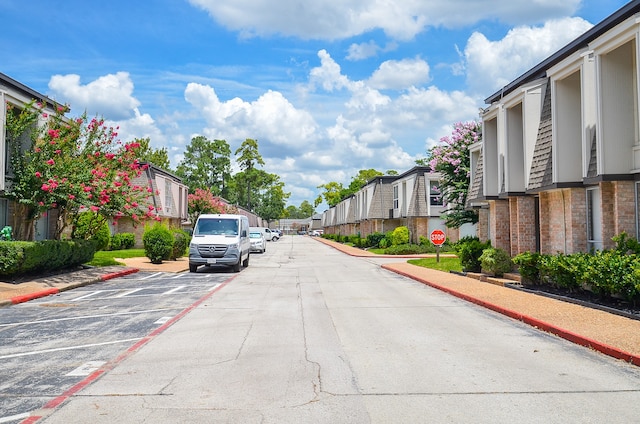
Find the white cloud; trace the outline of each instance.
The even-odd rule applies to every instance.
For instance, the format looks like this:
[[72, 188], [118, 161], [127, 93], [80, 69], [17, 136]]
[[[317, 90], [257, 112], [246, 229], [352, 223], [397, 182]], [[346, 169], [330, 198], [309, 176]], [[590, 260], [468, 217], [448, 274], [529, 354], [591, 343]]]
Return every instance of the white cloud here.
[[206, 123], [205, 135], [214, 139], [226, 139], [229, 143], [240, 142], [247, 138], [258, 139], [261, 147], [269, 148], [269, 145], [287, 149], [282, 151], [281, 156], [292, 150], [302, 150], [310, 148], [316, 141], [318, 128], [311, 114], [306, 111], [296, 109], [281, 93], [269, 90], [253, 102], [248, 102], [236, 97], [227, 101], [221, 101], [212, 87], [190, 82], [185, 90], [185, 99], [195, 108], [201, 111]]
[[389, 37], [400, 40], [409, 40], [429, 26], [457, 27], [471, 24], [486, 19], [492, 19], [511, 24], [533, 23], [573, 14], [581, 4], [581, 0], [509, 0], [487, 0], [480, 2], [476, 0], [407, 0], [402, 2], [349, 0], [319, 0], [312, 2], [257, 0], [189, 0], [191, 4], [204, 10], [217, 22], [232, 30], [239, 31], [245, 36], [261, 36], [275, 34], [299, 37], [303, 39], [318, 39], [331, 40], [347, 38], [379, 29], [385, 32]]
[[509, 31], [503, 39], [496, 41], [490, 41], [482, 34], [478, 32], [473, 33], [468, 41], [464, 52], [466, 60], [468, 86], [474, 92], [489, 95], [494, 91], [505, 85], [591, 28], [592, 24], [580, 18], [567, 18], [548, 22], [540, 27], [517, 27]]
[[421, 59], [415, 59], [391, 60], [383, 62], [370, 78], [368, 84], [372, 87], [378, 89], [394, 89], [398, 90], [405, 89], [412, 86], [424, 84], [430, 80], [430, 69], [428, 63]]
[[68, 103], [80, 114], [86, 110], [91, 115], [98, 114], [107, 119], [117, 120], [132, 117], [134, 109], [141, 104], [133, 95], [134, 85], [127, 71], [118, 73], [105, 75], [85, 85], [81, 84], [80, 76], [75, 74], [61, 75], [55, 75], [50, 78], [49, 86], [53, 97], [64, 99], [63, 102]]
[[359, 44], [355, 43], [350, 45], [346, 59], [352, 61], [356, 61], [365, 59], [377, 56], [381, 52], [388, 52], [397, 49], [398, 45], [397, 43], [393, 42], [388, 43], [386, 46], [382, 47], [377, 44], [373, 39], [368, 42]]

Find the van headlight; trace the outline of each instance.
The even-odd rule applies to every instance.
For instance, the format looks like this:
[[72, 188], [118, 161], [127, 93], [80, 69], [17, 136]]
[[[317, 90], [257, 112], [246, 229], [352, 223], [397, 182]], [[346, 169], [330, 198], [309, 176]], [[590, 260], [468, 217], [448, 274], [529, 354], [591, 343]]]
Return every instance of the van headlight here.
[[232, 244], [229, 244], [228, 247], [230, 249], [237, 249], [239, 245], [236, 243]]

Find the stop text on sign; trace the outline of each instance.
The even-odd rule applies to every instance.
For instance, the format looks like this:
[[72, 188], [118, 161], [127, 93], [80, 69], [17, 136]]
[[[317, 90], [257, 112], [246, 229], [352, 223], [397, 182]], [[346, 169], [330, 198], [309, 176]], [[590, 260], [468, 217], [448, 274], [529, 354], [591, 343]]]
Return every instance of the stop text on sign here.
[[446, 237], [445, 233], [441, 230], [433, 230], [430, 235], [430, 239], [433, 244], [437, 246], [444, 244]]

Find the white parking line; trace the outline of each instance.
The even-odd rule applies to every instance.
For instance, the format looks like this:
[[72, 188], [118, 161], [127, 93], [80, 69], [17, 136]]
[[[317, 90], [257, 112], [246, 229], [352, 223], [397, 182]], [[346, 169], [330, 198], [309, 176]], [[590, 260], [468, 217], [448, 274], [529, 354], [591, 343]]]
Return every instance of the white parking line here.
[[163, 317], [154, 322], [154, 324], [156, 324], [160, 325], [164, 324], [169, 321], [173, 317]]
[[164, 308], [147, 310], [133, 311], [115, 313], [101, 314], [89, 315], [74, 317], [57, 318], [53, 319], [33, 321], [19, 322], [14, 323], [0, 324], [0, 328], [5, 327], [24, 325], [43, 324], [56, 322], [76, 320], [85, 319], [89, 319], [107, 317], [111, 317], [125, 315], [131, 315], [149, 313], [168, 311], [175, 310], [180, 310], [183, 308], [177, 307], [172, 308]]
[[186, 286], [178, 286], [170, 290], [166, 291], [160, 294], [164, 295], [171, 294], [172, 294], [180, 290]]
[[142, 290], [147, 289], [145, 286], [144, 288], [140, 288], [129, 290], [114, 296], [111, 297], [113, 298], [119, 298], [131, 295], [132, 294]]
[[115, 344], [133, 342], [141, 340], [143, 338], [133, 338], [131, 339], [126, 339], [107, 342], [91, 344], [73, 346], [63, 347], [65, 348], [46, 349], [37, 351], [25, 352], [13, 354], [8, 355], [0, 356], [0, 360], [5, 359], [27, 356], [31, 356], [40, 354], [56, 352], [78, 349], [82, 349], [92, 347], [102, 346]]
[[68, 376], [87, 376], [91, 374], [98, 369], [107, 362], [103, 361], [89, 361], [77, 368], [70, 372], [65, 375]]
[[23, 414], [11, 415], [13, 416], [0, 417], [0, 423], [6, 423], [14, 421], [22, 420], [26, 418], [30, 417], [30, 413], [21, 413]]
[[82, 296], [72, 299], [71, 300], [71, 301], [75, 301], [82, 300], [87, 298], [104, 292], [104, 290], [97, 290], [95, 291]]
[[140, 280], [146, 280], [164, 274], [161, 272], [157, 272], [155, 273], [150, 275], [139, 279]]

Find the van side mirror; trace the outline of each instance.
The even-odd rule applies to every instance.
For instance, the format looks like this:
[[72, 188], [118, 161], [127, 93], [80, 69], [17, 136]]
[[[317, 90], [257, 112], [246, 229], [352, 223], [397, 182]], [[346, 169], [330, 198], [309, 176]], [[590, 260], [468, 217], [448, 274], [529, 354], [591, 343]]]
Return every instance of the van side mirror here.
[[247, 232], [246, 230], [242, 230], [241, 233], [241, 237], [247, 237]]

